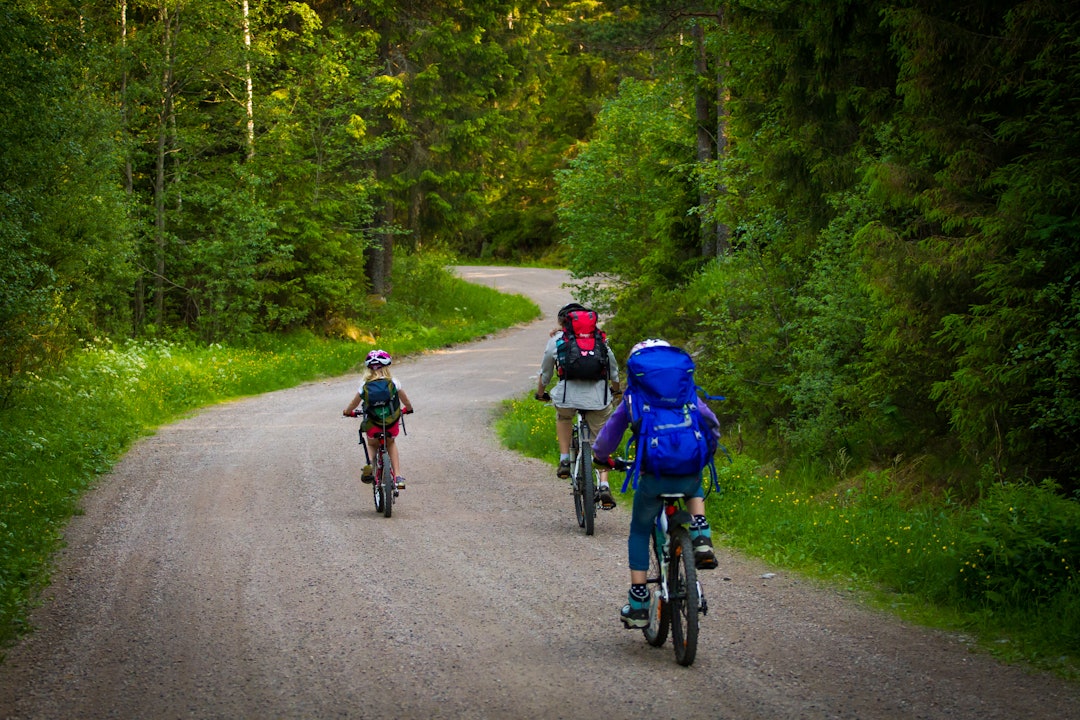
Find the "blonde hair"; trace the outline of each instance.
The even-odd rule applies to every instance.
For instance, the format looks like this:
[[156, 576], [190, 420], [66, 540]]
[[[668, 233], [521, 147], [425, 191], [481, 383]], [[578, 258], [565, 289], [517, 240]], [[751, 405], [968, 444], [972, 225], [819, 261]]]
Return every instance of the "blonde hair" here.
[[372, 380], [379, 379], [392, 379], [392, 375], [390, 367], [385, 365], [378, 365], [376, 366], [365, 366], [365, 368], [362, 380], [365, 383]]

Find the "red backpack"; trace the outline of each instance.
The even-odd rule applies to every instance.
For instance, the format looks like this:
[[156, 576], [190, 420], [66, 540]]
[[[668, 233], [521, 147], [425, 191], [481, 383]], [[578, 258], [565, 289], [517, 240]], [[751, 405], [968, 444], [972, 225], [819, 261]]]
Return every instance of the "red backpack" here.
[[597, 328], [597, 316], [594, 311], [583, 309], [566, 312], [562, 326], [562, 337], [556, 340], [556, 370], [559, 377], [566, 380], [590, 380], [594, 381], [607, 380], [609, 371], [608, 352], [605, 334]]

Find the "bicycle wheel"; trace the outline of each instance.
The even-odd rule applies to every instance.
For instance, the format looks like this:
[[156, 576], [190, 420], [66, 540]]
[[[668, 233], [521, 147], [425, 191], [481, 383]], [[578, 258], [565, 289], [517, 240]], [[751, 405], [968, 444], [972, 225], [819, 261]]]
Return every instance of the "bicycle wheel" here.
[[570, 450], [570, 465], [572, 474], [571, 483], [574, 498], [575, 514], [579, 527], [585, 528], [585, 519], [583, 498], [582, 491], [582, 484], [580, 481], [580, 475], [576, 470], [578, 464], [577, 460], [579, 455], [579, 438], [576, 425], [574, 426], [572, 434]]
[[371, 483], [375, 508], [377, 513], [382, 513], [384, 508], [381, 486], [381, 468], [379, 464], [379, 458], [376, 454], [375, 461], [375, 466], [373, 470], [374, 476]]
[[663, 645], [667, 639], [671, 617], [669, 603], [665, 602], [662, 597], [661, 556], [661, 547], [658, 543], [658, 539], [663, 537], [659, 530], [655, 530], [650, 537], [650, 565], [647, 577], [650, 597], [649, 616], [649, 625], [643, 628], [643, 633], [648, 643], [656, 648]]
[[382, 500], [382, 512], [385, 518], [391, 518], [396, 486], [395, 480], [389, 458], [385, 449], [380, 448], [380, 470], [379, 483]]
[[672, 638], [677, 662], [683, 666], [689, 666], [694, 662], [697, 646], [699, 623], [699, 596], [696, 571], [692, 545], [688, 531], [682, 527], [676, 527], [670, 531], [672, 547], [668, 576], [671, 607], [671, 620]]
[[592, 461], [592, 455], [591, 444], [585, 440], [581, 445], [581, 459], [577, 481], [581, 489], [581, 501], [584, 519], [584, 528], [587, 536], [594, 535], [594, 525], [596, 510], [596, 489]]
[[377, 513], [381, 513], [383, 510], [383, 505], [382, 494], [380, 485], [381, 484], [377, 477], [372, 483], [372, 487], [373, 491], [375, 508]]

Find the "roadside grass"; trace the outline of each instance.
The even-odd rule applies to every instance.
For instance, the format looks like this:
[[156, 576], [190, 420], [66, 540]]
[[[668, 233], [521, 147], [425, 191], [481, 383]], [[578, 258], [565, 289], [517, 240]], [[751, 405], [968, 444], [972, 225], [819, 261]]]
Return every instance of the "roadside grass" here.
[[0, 411], [0, 647], [5, 647], [28, 629], [27, 615], [49, 580], [50, 559], [60, 545], [66, 520], [79, 511], [79, 499], [96, 478], [116, 462], [133, 440], [191, 411], [224, 400], [286, 388], [321, 377], [338, 376], [356, 368], [367, 351], [378, 345], [397, 357], [462, 342], [538, 317], [539, 309], [528, 299], [465, 282], [430, 262], [406, 261], [402, 272], [395, 271], [395, 299], [373, 310], [367, 329], [345, 328], [361, 340], [326, 339], [309, 333], [263, 338], [244, 347], [160, 341], [115, 343], [104, 341], [93, 342], [50, 375], [27, 378], [19, 395]]
[[[1080, 504], [1058, 496], [1052, 484], [992, 486], [976, 504], [960, 505], [946, 497], [912, 496], [891, 469], [846, 477], [841, 462], [824, 471], [810, 468], [779, 470], [738, 454], [732, 462], [717, 461], [720, 491], [711, 493], [705, 507], [716, 538], [729, 546], [778, 566], [857, 592], [865, 601], [915, 623], [970, 635], [984, 649], [1005, 661], [1026, 663], [1077, 681], [1080, 674]], [[495, 427], [508, 448], [557, 465], [553, 410], [529, 398], [507, 401]]]

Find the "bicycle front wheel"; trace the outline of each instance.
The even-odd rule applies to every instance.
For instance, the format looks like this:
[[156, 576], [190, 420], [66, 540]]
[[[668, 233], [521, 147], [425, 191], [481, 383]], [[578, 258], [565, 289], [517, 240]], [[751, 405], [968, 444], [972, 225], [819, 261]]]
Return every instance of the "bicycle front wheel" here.
[[662, 564], [662, 549], [658, 541], [662, 543], [663, 535], [656, 529], [650, 536], [650, 565], [647, 576], [650, 600], [649, 611], [649, 625], [643, 628], [643, 633], [648, 643], [655, 647], [660, 647], [665, 643], [669, 630], [671, 618], [670, 604], [663, 599]]
[[668, 573], [671, 610], [671, 620], [672, 638], [677, 662], [683, 666], [690, 666], [695, 660], [699, 627], [699, 609], [700, 601], [692, 543], [687, 530], [681, 526], [670, 530], [672, 549]]
[[382, 512], [385, 518], [391, 518], [396, 486], [395, 480], [390, 462], [385, 450], [380, 450], [381, 458], [379, 480], [379, 484], [382, 500]]
[[372, 487], [373, 491], [375, 508], [377, 513], [383, 512], [383, 499], [381, 487], [381, 483], [377, 479], [372, 482]]

